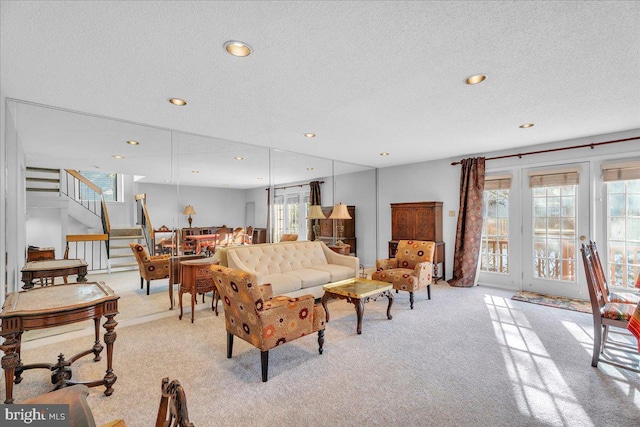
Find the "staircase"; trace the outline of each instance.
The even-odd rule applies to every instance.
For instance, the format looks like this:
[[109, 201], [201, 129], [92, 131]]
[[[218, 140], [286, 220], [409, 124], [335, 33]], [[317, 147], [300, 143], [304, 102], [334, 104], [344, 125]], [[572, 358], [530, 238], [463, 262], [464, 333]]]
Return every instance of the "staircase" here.
[[116, 269], [118, 271], [129, 270], [137, 267], [137, 263], [134, 255], [129, 245], [130, 242], [136, 242], [146, 247], [145, 239], [141, 227], [112, 227], [109, 236], [109, 262], [111, 270]]
[[[141, 226], [127, 227], [111, 227], [102, 190], [77, 171], [65, 169], [65, 176], [61, 178], [61, 170], [37, 167], [27, 167], [25, 173], [26, 189], [29, 193], [28, 204], [34, 207], [58, 208], [87, 227], [87, 234], [66, 235], [66, 252], [70, 258], [82, 258], [89, 262], [89, 270], [117, 269], [117, 271], [137, 269], [137, 263], [129, 245], [130, 241], [145, 245], [149, 238], [148, 233]], [[80, 195], [81, 187], [84, 192]]]
[[30, 192], [47, 193], [59, 193], [60, 187], [60, 170], [56, 169], [36, 167], [26, 167], [26, 191]]

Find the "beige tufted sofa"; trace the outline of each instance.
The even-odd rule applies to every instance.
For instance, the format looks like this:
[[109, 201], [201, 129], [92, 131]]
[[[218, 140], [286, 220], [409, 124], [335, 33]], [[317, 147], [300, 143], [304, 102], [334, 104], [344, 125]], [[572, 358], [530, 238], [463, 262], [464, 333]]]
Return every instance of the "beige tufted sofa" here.
[[323, 297], [323, 285], [351, 278], [356, 277], [359, 266], [359, 259], [355, 257], [337, 254], [328, 248], [323, 242], [315, 241], [295, 241], [287, 242], [231, 247], [216, 254], [223, 265], [250, 273], [256, 276], [258, 285], [270, 283], [272, 287], [273, 295], [284, 295], [295, 297], [311, 293], [316, 298]]

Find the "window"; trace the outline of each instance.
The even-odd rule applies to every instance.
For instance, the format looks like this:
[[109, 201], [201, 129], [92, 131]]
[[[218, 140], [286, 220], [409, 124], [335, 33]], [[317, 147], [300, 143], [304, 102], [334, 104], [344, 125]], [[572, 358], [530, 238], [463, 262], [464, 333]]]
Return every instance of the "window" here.
[[[114, 202], [118, 200], [117, 196], [118, 190], [118, 177], [116, 173], [101, 172], [93, 171], [78, 171], [86, 178], [102, 190], [105, 201], [110, 202]], [[99, 201], [101, 196], [82, 182], [79, 185], [79, 200], [88, 201]]]
[[618, 164], [604, 165], [604, 179], [606, 183], [607, 205], [607, 243], [608, 255], [606, 259], [608, 280], [611, 286], [630, 288], [634, 286], [640, 272], [640, 162], [631, 162], [626, 164]]
[[481, 271], [507, 274], [509, 271], [509, 189], [511, 185], [511, 177], [486, 177], [485, 188], [483, 195], [483, 222], [481, 252]]
[[283, 234], [296, 234], [302, 237], [306, 236], [306, 220], [300, 220], [306, 218], [308, 209], [309, 199], [309, 195], [302, 193], [292, 193], [274, 197], [274, 241], [279, 242]]

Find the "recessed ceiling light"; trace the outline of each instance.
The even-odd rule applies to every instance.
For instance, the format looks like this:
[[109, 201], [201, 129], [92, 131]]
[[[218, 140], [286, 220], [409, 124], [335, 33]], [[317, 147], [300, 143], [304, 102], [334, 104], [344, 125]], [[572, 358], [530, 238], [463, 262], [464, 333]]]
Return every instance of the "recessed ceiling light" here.
[[470, 76], [464, 81], [469, 85], [473, 85], [478, 84], [482, 82], [488, 77], [484, 74], [477, 74], [475, 75]]
[[184, 106], [188, 103], [185, 100], [177, 98], [171, 98], [170, 97], [169, 102], [177, 106]]
[[138, 141], [130, 140], [125, 142], [128, 144], [131, 145], [139, 145], [140, 143]]
[[303, 136], [307, 138], [315, 138], [316, 136], [316, 134], [314, 133], [304, 133]]
[[263, 180], [265, 178], [261, 177], [256, 178], [259, 180]]
[[247, 44], [243, 42], [237, 41], [229, 41], [224, 44], [224, 46], [227, 52], [232, 55], [238, 57], [244, 57], [249, 56], [252, 52], [252, 48]]
[[228, 184], [223, 184], [223, 187], [227, 187], [230, 185]]
[[522, 128], [530, 128], [534, 126], [534, 124], [532, 123], [525, 123], [527, 124], [523, 124], [518, 127]]
[[315, 169], [312, 167], [308, 167], [307, 170], [310, 171]]
[[124, 159], [125, 157], [121, 155], [113, 155], [112, 157], [116, 159]]
[[381, 151], [380, 156], [388, 156], [391, 154], [387, 152], [382, 152]]
[[192, 173], [197, 174], [201, 172], [198, 170], [192, 170]]
[[237, 156], [233, 159], [238, 160], [243, 160], [244, 158], [245, 157]]
[[165, 180], [166, 183], [170, 183], [172, 181], [170, 180]]

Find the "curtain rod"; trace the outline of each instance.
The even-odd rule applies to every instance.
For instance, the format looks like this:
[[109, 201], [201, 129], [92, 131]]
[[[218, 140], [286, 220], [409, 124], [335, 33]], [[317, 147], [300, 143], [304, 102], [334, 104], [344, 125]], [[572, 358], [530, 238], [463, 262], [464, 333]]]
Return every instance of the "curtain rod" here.
[[[485, 158], [485, 160], [492, 160], [515, 157], [522, 158], [523, 156], [553, 152], [589, 147], [589, 148], [593, 149], [597, 146], [623, 142], [640, 139], [640, 137], [633, 137], [630, 138], [615, 140], [601, 142], [595, 143], [591, 143], [566, 147], [534, 151], [522, 153], [505, 155], [502, 156], [490, 157]], [[451, 165], [457, 165], [462, 163], [462, 161], [458, 161], [456, 162], [452, 162]]]
[[[310, 185], [310, 184], [306, 183], [308, 184], [303, 184], [287, 186], [283, 187], [274, 187], [274, 190], [282, 190], [290, 188], [299, 187], [301, 188], [302, 187]], [[322, 181], [319, 181], [320, 184], [324, 184], [326, 182]], [[268, 188], [264, 190], [269, 190]]]

